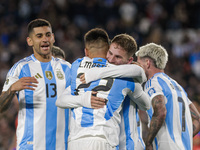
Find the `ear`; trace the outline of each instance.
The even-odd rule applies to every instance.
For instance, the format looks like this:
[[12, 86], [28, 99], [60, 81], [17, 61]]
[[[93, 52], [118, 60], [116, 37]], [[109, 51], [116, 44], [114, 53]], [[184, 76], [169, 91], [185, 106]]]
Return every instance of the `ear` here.
[[55, 37], [53, 32], [52, 36], [53, 40], [53, 43], [55, 43]]
[[132, 57], [131, 56], [128, 60], [128, 64], [131, 64], [133, 62], [134, 58]]
[[30, 37], [26, 37], [28, 38], [25, 40], [27, 40], [27, 44], [30, 46], [33, 46], [33, 43], [31, 38]]
[[85, 54], [85, 56], [89, 57], [89, 54], [88, 49], [85, 48], [84, 50]]
[[146, 59], [146, 63], [148, 70], [150, 68], [151, 64], [151, 63], [150, 59]]

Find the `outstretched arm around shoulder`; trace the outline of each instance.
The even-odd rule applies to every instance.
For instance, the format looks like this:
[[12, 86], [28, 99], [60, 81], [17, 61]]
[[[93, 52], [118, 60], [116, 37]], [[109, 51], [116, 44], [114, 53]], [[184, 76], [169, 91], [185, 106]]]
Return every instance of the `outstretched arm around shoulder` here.
[[84, 76], [81, 76], [85, 78], [85, 83], [90, 83], [88, 82], [94, 81], [101, 78], [111, 77], [116, 78], [114, 77], [128, 78], [132, 78], [136, 80], [141, 83], [145, 82], [147, 79], [144, 70], [141, 66], [134, 64], [126, 64], [122, 65], [108, 67], [98, 68], [92, 68], [85, 72]]

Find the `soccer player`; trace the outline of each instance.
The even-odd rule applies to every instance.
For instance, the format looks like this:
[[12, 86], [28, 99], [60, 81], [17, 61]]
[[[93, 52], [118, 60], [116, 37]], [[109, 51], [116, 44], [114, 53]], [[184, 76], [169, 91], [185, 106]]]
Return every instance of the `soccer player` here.
[[51, 51], [54, 41], [55, 43], [54, 36], [52, 32], [52, 28], [50, 24], [47, 20], [41, 19], [35, 19], [28, 24], [28, 34], [27, 41], [28, 45], [33, 48], [33, 54], [17, 62], [8, 72], [6, 81], [3, 88], [3, 91], [0, 97], [0, 112], [5, 111], [9, 106], [13, 98], [16, 97], [18, 98], [19, 106], [17, 134], [17, 149], [36, 150], [63, 150], [67, 148], [68, 126], [68, 110], [61, 109], [56, 107], [55, 102], [57, 98], [64, 90], [70, 83], [70, 69], [71, 65], [68, 62], [52, 57]]
[[[132, 71], [130, 67], [131, 65], [130, 65], [133, 61], [133, 56], [137, 48], [137, 46], [135, 40], [130, 36], [126, 34], [120, 34], [116, 36], [111, 40], [111, 44], [107, 54], [107, 59], [109, 62], [119, 66], [104, 68], [94, 68], [89, 70], [85, 72], [85, 77], [83, 74], [81, 77], [81, 81], [85, 81], [87, 83], [91, 82], [89, 81], [94, 81], [100, 78], [111, 77], [109, 76], [116, 77], [131, 77], [135, 79], [139, 79], [135, 77], [132, 75], [140, 71], [139, 70], [139, 69]], [[139, 101], [131, 101], [129, 97], [126, 97], [125, 102], [124, 100], [122, 109], [123, 108], [121, 112], [122, 120], [120, 126], [120, 134], [119, 138], [120, 138], [119, 148], [122, 150], [130, 150], [134, 149], [139, 150], [144, 150], [145, 146], [141, 136], [141, 132], [144, 135], [145, 132], [140, 131], [141, 126], [137, 126], [140, 125], [140, 120], [138, 116], [142, 114], [143, 115], [141, 118], [142, 127], [146, 129], [148, 124], [148, 114], [144, 111], [147, 110], [146, 104]], [[140, 83], [142, 83], [146, 80], [140, 80]], [[124, 67], [128, 65], [124, 65], [124, 64], [129, 64], [129, 65], [129, 67]], [[138, 111], [139, 108], [139, 113]]]
[[106, 99], [106, 105], [102, 108], [98, 109], [94, 109], [83, 107], [77, 107], [72, 109], [72, 114], [70, 118], [69, 139], [68, 148], [74, 150], [79, 150], [84, 149], [91, 150], [95, 149], [96, 150], [109, 150], [118, 149], [119, 141], [120, 124], [121, 120], [120, 111], [121, 111], [122, 103], [126, 95], [130, 95], [131, 98], [137, 101], [148, 101], [147, 95], [143, 91], [140, 83], [136, 83], [131, 79], [125, 80], [123, 79], [107, 78], [95, 81], [88, 84], [81, 84], [80, 77], [85, 71], [93, 67], [105, 67], [110, 65], [105, 58], [106, 58], [107, 51], [109, 46], [109, 39], [107, 33], [101, 29], [97, 28], [91, 30], [84, 35], [85, 47], [85, 51], [86, 57], [76, 60], [72, 65], [71, 72], [72, 70], [72, 85], [71, 83], [72, 94], [77, 95], [81, 95], [87, 91], [97, 91], [96, 96]]
[[149, 114], [151, 119], [149, 133], [148, 131], [147, 139], [145, 142], [146, 146], [146, 150], [149, 150], [153, 149], [153, 142], [155, 139], [155, 144], [154, 149], [157, 149], [161, 150], [165, 149], [170, 150], [192, 150], [193, 140], [193, 136], [199, 132], [200, 128], [200, 115], [196, 108], [187, 96], [187, 94], [183, 88], [174, 80], [164, 73], [164, 70], [168, 60], [168, 56], [167, 52], [163, 46], [152, 43], [143, 46], [136, 52], [137, 60], [143, 67], [147, 76], [148, 80], [145, 85], [145, 91], [149, 96], [151, 100], [152, 108]]
[[[131, 101], [129, 97], [127, 97], [123, 104], [123, 111], [121, 112], [122, 118], [121, 126], [120, 131], [120, 141], [119, 148], [123, 150], [124, 149], [129, 150], [136, 149], [138, 150], [145, 149], [142, 138], [141, 139], [140, 128], [141, 127], [137, 127], [141, 124], [140, 123], [138, 115], [138, 106], [140, 110], [140, 107], [135, 102]], [[131, 64], [133, 61], [133, 56], [137, 48], [137, 46], [136, 41], [135, 43], [136, 47], [134, 49], [131, 44], [135, 41], [135, 40], [130, 36], [126, 34], [122, 34], [115, 36], [111, 42], [111, 44], [109, 50], [107, 54], [107, 60], [111, 63], [117, 65], [127, 64]]]

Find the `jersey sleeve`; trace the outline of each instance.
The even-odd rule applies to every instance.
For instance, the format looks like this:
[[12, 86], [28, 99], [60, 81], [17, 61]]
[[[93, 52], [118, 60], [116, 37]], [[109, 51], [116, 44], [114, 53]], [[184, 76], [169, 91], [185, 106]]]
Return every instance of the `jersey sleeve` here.
[[142, 83], [146, 81], [147, 79], [144, 71], [143, 68], [138, 65], [134, 64], [124, 64], [126, 65], [122, 65], [114, 66], [114, 65], [110, 67], [99, 68], [95, 68], [89, 69], [89, 70], [85, 72], [85, 77], [86, 83], [88, 83], [92, 81], [94, 81], [101, 78], [111, 77], [116, 78], [116, 77], [127, 78], [132, 78], [136, 80], [140, 83]]
[[[148, 81], [145, 85], [145, 91], [148, 95], [150, 97], [150, 101], [152, 101], [153, 98], [158, 95], [163, 95], [164, 97], [164, 92], [163, 94], [162, 89], [160, 85], [156, 79], [152, 79], [154, 80], [148, 80]], [[167, 102], [165, 98], [165, 104]]]
[[188, 97], [188, 104], [189, 106], [192, 102]]
[[132, 100], [138, 105], [139, 109], [144, 110], [144, 111], [150, 109], [150, 100], [147, 94], [144, 92], [140, 83], [135, 83], [135, 87], [134, 92], [131, 92], [128, 94], [131, 100]]
[[9, 71], [7, 74], [5, 83], [4, 84], [2, 92], [3, 91], [7, 91], [13, 83], [14, 83], [19, 80], [19, 75], [21, 70], [19, 66], [20, 65], [16, 65], [19, 63], [16, 63]]
[[90, 102], [91, 96], [91, 91], [88, 91], [81, 95], [71, 95], [71, 88], [69, 85], [65, 90], [58, 98], [56, 101], [56, 106], [62, 108], [71, 108], [84, 107], [91, 108], [91, 100]]

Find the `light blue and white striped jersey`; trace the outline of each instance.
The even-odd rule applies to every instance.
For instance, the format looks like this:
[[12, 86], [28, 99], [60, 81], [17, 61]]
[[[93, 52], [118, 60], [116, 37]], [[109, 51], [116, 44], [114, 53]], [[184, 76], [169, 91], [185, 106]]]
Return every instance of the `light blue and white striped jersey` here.
[[129, 96], [127, 96], [124, 101], [123, 103], [122, 110], [120, 113], [122, 117], [121, 119], [120, 128], [120, 132], [119, 141], [120, 139], [119, 148], [121, 150], [132, 150], [136, 149], [138, 140], [137, 122], [136, 115], [138, 113], [137, 110], [137, 106], [134, 102], [130, 100]]
[[131, 91], [133, 92], [135, 89], [135, 84], [132, 79], [128, 80], [121, 79], [115, 78], [107, 78], [94, 81], [87, 84], [81, 84], [79, 76], [89, 69], [93, 67], [103, 67], [110, 66], [106, 59], [100, 58], [95, 58], [91, 59], [85, 56], [84, 58], [76, 60], [72, 65], [71, 69], [72, 73], [72, 82], [71, 87], [73, 95], [81, 94], [87, 91], [98, 91], [97, 96], [107, 99], [107, 103], [103, 108], [99, 109], [95, 109], [80, 107], [72, 109], [72, 114], [70, 118], [69, 131], [69, 141], [75, 140], [82, 137], [90, 137], [95, 136], [105, 138], [111, 146], [115, 147], [119, 145], [119, 139], [120, 129], [119, 125], [121, 121], [120, 110], [121, 112], [122, 103], [126, 95]]
[[[145, 92], [149, 94], [151, 101], [155, 96], [160, 95], [164, 95], [166, 99], [165, 100], [166, 105], [167, 113], [165, 120], [161, 128], [157, 134], [155, 139], [156, 147], [153, 149], [158, 149], [158, 150], [162, 149], [173, 150], [192, 150], [193, 138], [193, 130], [191, 114], [189, 108], [189, 104], [190, 106], [191, 102], [188, 98], [186, 93], [182, 87], [174, 80], [172, 79], [164, 73], [156, 73], [153, 77], [146, 82], [145, 87]], [[153, 109], [149, 109], [148, 112], [150, 116], [150, 120], [151, 118], [153, 113]]]
[[136, 115], [137, 125], [138, 137], [138, 141], [136, 150], [145, 150], [145, 144], [142, 137], [142, 128], [141, 123], [138, 112]]
[[49, 62], [40, 62], [32, 55], [25, 58], [16, 63], [10, 70], [8, 73], [6, 81], [3, 88], [3, 91], [6, 91], [12, 84], [18, 80], [23, 77], [30, 77], [34, 76], [39, 82], [37, 87], [34, 91], [26, 89], [19, 92], [18, 91], [19, 110], [18, 116], [17, 139], [17, 149], [24, 150], [64, 150], [67, 148], [68, 128], [68, 120], [69, 114], [68, 109], [57, 108], [55, 104], [57, 98], [64, 90], [70, 83], [70, 70], [71, 64], [63, 60], [56, 58], [52, 57], [52, 60]]
[[142, 139], [141, 135], [140, 122], [138, 114], [138, 109], [136, 103], [130, 100], [131, 99], [127, 96], [124, 101], [123, 103], [122, 110], [120, 113], [122, 117], [121, 119], [120, 128], [120, 132], [119, 141], [120, 139], [119, 148], [121, 150], [138, 150], [145, 149], [143, 140]]

